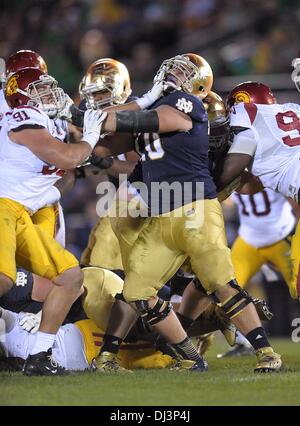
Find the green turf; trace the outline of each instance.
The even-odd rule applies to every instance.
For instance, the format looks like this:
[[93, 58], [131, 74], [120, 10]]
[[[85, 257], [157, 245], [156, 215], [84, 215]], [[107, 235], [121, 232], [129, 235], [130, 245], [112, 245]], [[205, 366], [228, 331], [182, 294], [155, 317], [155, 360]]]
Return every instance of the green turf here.
[[0, 396], [0, 405], [136, 405], [140, 406], [151, 405], [280, 405], [300, 405], [300, 346], [290, 341], [273, 341], [276, 350], [281, 353], [285, 362], [286, 372], [267, 375], [251, 373], [255, 363], [255, 357], [216, 360], [216, 353], [226, 347], [219, 344], [214, 345], [207, 355], [207, 359], [209, 363], [209, 371], [205, 373], [174, 372], [166, 370], [136, 371], [135, 374], [123, 376], [110, 376], [93, 373], [82, 373], [71, 376], [53, 378], [41, 377], [27, 378], [18, 373], [11, 374], [5, 373], [0, 374], [1, 391]]

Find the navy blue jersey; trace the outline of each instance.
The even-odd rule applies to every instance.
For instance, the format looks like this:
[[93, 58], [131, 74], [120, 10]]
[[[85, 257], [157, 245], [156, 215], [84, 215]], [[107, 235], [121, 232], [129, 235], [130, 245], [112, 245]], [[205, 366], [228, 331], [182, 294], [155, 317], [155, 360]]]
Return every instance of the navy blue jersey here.
[[142, 162], [140, 159], [135, 166], [135, 167], [130, 175], [129, 174], [128, 181], [129, 183], [138, 182], [143, 182], [143, 177]]
[[[202, 101], [196, 97], [181, 91], [176, 91], [159, 99], [148, 109], [154, 109], [162, 105], [167, 105], [187, 114], [192, 119], [193, 127], [189, 132], [173, 132], [161, 134], [150, 133], [143, 133], [139, 135], [136, 142], [137, 148], [142, 156], [143, 179], [148, 189], [148, 203], [152, 215], [164, 213], [201, 198], [212, 199], [216, 197], [216, 188], [209, 171], [208, 156], [208, 118]], [[177, 185], [177, 192], [169, 191], [169, 196], [165, 197], [164, 193], [151, 190], [151, 184], [156, 182], [161, 183], [165, 182], [175, 188]], [[180, 197], [177, 193], [181, 190]]]
[[17, 268], [17, 277], [16, 284], [12, 287], [10, 291], [0, 298], [0, 306], [5, 309], [13, 311], [18, 313], [22, 311], [25, 312], [35, 313], [39, 312], [42, 308], [42, 303], [32, 300], [31, 296], [33, 287], [33, 277], [31, 272], [29, 272], [22, 268]]

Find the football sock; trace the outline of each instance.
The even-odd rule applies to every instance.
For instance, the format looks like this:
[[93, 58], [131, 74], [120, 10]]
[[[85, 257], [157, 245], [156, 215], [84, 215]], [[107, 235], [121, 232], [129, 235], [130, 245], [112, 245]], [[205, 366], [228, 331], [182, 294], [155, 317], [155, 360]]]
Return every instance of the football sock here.
[[257, 350], [264, 347], [269, 347], [271, 346], [269, 342], [265, 331], [263, 327], [257, 327], [250, 332], [245, 336], [246, 338], [251, 344], [253, 346], [254, 350]]
[[176, 353], [182, 357], [184, 359], [192, 360], [198, 362], [198, 361], [202, 362], [202, 358], [199, 354], [197, 350], [194, 346], [192, 342], [189, 337], [186, 337], [183, 341], [176, 344], [167, 343], [170, 347], [174, 349]]
[[120, 346], [122, 342], [122, 339], [116, 336], [109, 335], [105, 335], [103, 339], [103, 343], [100, 354], [104, 352], [108, 352], [117, 354], [119, 350]]
[[247, 346], [251, 346], [249, 342], [246, 338], [241, 332], [237, 331], [236, 332], [236, 339], [235, 343], [240, 345]]
[[43, 333], [45, 332], [38, 331], [36, 334], [36, 339], [33, 347], [30, 352], [31, 356], [32, 355], [42, 352], [45, 352], [50, 348], [52, 347], [55, 339], [56, 334]]

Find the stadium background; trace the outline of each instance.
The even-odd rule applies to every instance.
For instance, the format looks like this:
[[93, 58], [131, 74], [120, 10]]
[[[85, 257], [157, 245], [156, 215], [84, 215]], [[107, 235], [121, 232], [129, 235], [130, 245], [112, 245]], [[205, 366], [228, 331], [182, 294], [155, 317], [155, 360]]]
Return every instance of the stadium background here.
[[[224, 96], [238, 83], [248, 80], [260, 81], [270, 86], [280, 102], [299, 101], [299, 96], [291, 80], [291, 62], [300, 49], [300, 6], [298, 0], [94, 0], [2, 0], [0, 16], [0, 56], [6, 58], [17, 49], [32, 49], [40, 53], [48, 64], [49, 71], [78, 104], [78, 85], [88, 65], [99, 57], [112, 57], [122, 61], [127, 65], [132, 78], [133, 94], [140, 95], [151, 87], [151, 81], [162, 60], [178, 53], [189, 52], [199, 53], [207, 59], [215, 73], [213, 90]], [[64, 197], [63, 204], [66, 217], [67, 235], [67, 246], [78, 258], [86, 245], [89, 232], [97, 220], [95, 205], [97, 201], [96, 185], [104, 176], [78, 181], [71, 193]], [[290, 335], [291, 319], [300, 316], [298, 304], [289, 299], [287, 290], [282, 282], [268, 283], [260, 273], [252, 282], [254, 292], [263, 287], [276, 314], [270, 325], [271, 335]], [[229, 202], [224, 206], [229, 243], [233, 242], [237, 232], [238, 220], [235, 207]]]

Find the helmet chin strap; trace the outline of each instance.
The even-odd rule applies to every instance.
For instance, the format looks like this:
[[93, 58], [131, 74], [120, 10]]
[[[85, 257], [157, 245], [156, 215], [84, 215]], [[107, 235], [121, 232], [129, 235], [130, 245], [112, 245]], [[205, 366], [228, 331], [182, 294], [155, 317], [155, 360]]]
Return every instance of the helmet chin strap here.
[[175, 83], [168, 81], [163, 83], [163, 92], [165, 95], [169, 95], [169, 94], [174, 92], [179, 89], [176, 85]]

